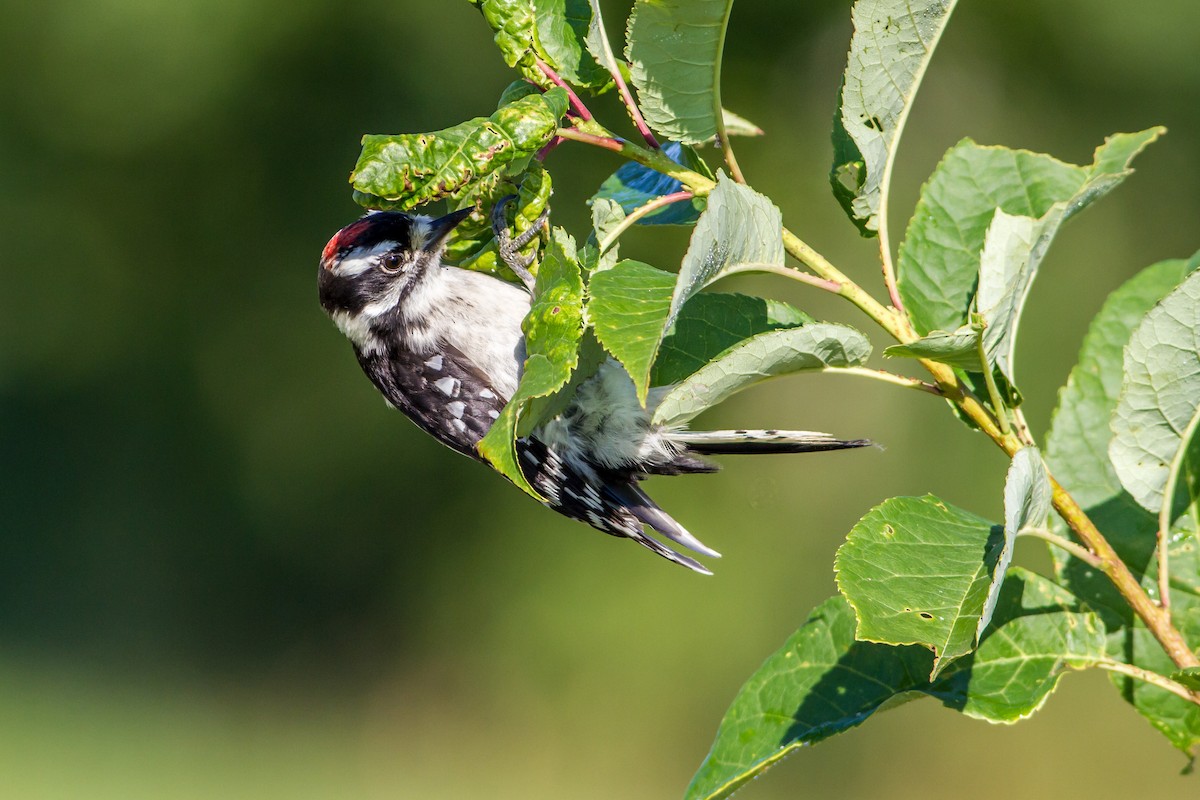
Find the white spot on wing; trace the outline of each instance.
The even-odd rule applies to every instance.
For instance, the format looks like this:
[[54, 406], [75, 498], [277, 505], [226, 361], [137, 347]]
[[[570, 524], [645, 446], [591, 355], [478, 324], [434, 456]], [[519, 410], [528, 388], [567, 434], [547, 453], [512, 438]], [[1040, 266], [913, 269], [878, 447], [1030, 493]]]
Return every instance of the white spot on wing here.
[[479, 391], [479, 397], [486, 399], [494, 399], [498, 396], [489, 389], [485, 388]]
[[447, 409], [456, 420], [460, 420], [465, 410], [465, 403], [461, 401], [455, 401], [447, 404]]
[[495, 410], [488, 410], [488, 416], [493, 420], [497, 419], [499, 415], [499, 412]]
[[[445, 395], [449, 397], [456, 396], [459, 390], [459, 382], [456, 378], [447, 377], [438, 380], [434, 382], [434, 386]], [[457, 403], [461, 406], [463, 404]]]
[[424, 362], [425, 366], [434, 371], [441, 371], [443, 367], [443, 356], [439, 354]]

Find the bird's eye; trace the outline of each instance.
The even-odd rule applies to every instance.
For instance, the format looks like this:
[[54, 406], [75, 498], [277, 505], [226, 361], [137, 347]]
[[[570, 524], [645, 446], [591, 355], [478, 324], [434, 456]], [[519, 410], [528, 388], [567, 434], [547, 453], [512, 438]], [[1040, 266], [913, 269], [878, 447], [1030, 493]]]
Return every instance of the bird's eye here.
[[379, 266], [382, 271], [389, 274], [394, 274], [400, 271], [402, 264], [402, 259], [400, 254], [396, 252], [383, 253], [379, 260]]

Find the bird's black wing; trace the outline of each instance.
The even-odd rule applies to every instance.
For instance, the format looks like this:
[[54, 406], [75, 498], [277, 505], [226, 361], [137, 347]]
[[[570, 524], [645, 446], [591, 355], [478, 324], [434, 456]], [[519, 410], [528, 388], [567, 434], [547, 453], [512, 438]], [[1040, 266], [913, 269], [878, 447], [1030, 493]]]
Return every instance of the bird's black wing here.
[[471, 365], [461, 352], [445, 344], [436, 354], [422, 356], [400, 347], [391, 347], [387, 351], [368, 353], [358, 352], [359, 363], [364, 371], [387, 400], [426, 432], [443, 444], [460, 453], [480, 460], [476, 447], [503, 409], [506, 401], [486, 377]]

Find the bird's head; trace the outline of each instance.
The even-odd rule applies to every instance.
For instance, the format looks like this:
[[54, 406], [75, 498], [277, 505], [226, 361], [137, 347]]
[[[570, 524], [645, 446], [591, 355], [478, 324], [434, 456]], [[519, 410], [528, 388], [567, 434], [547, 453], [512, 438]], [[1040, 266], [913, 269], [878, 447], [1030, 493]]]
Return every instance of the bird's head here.
[[327, 243], [321, 255], [318, 277], [320, 302], [325, 310], [338, 321], [347, 317], [366, 322], [395, 315], [405, 300], [430, 272], [438, 269], [448, 234], [472, 211], [468, 208], [437, 218], [390, 211], [371, 212], [340, 230]]

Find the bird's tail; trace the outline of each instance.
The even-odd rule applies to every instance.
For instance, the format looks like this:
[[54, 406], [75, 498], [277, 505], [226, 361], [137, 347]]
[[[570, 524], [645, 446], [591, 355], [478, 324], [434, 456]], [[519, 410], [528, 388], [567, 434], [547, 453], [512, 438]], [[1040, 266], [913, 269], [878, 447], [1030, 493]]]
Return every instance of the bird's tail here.
[[866, 439], [842, 440], [825, 433], [806, 431], [768, 430], [747, 430], [697, 431], [682, 430], [665, 434], [667, 439], [686, 448], [689, 452], [704, 455], [792, 453], [827, 451], [862, 447], [872, 445], [871, 441]]
[[[643, 523], [673, 542], [707, 557], [720, 558], [721, 554], [705, 545], [650, 499], [636, 483], [605, 484], [604, 492], [639, 522]], [[625, 530], [621, 533], [664, 558], [705, 575], [712, 575], [711, 571], [693, 559], [675, 551], [643, 533], [638, 525]]]

